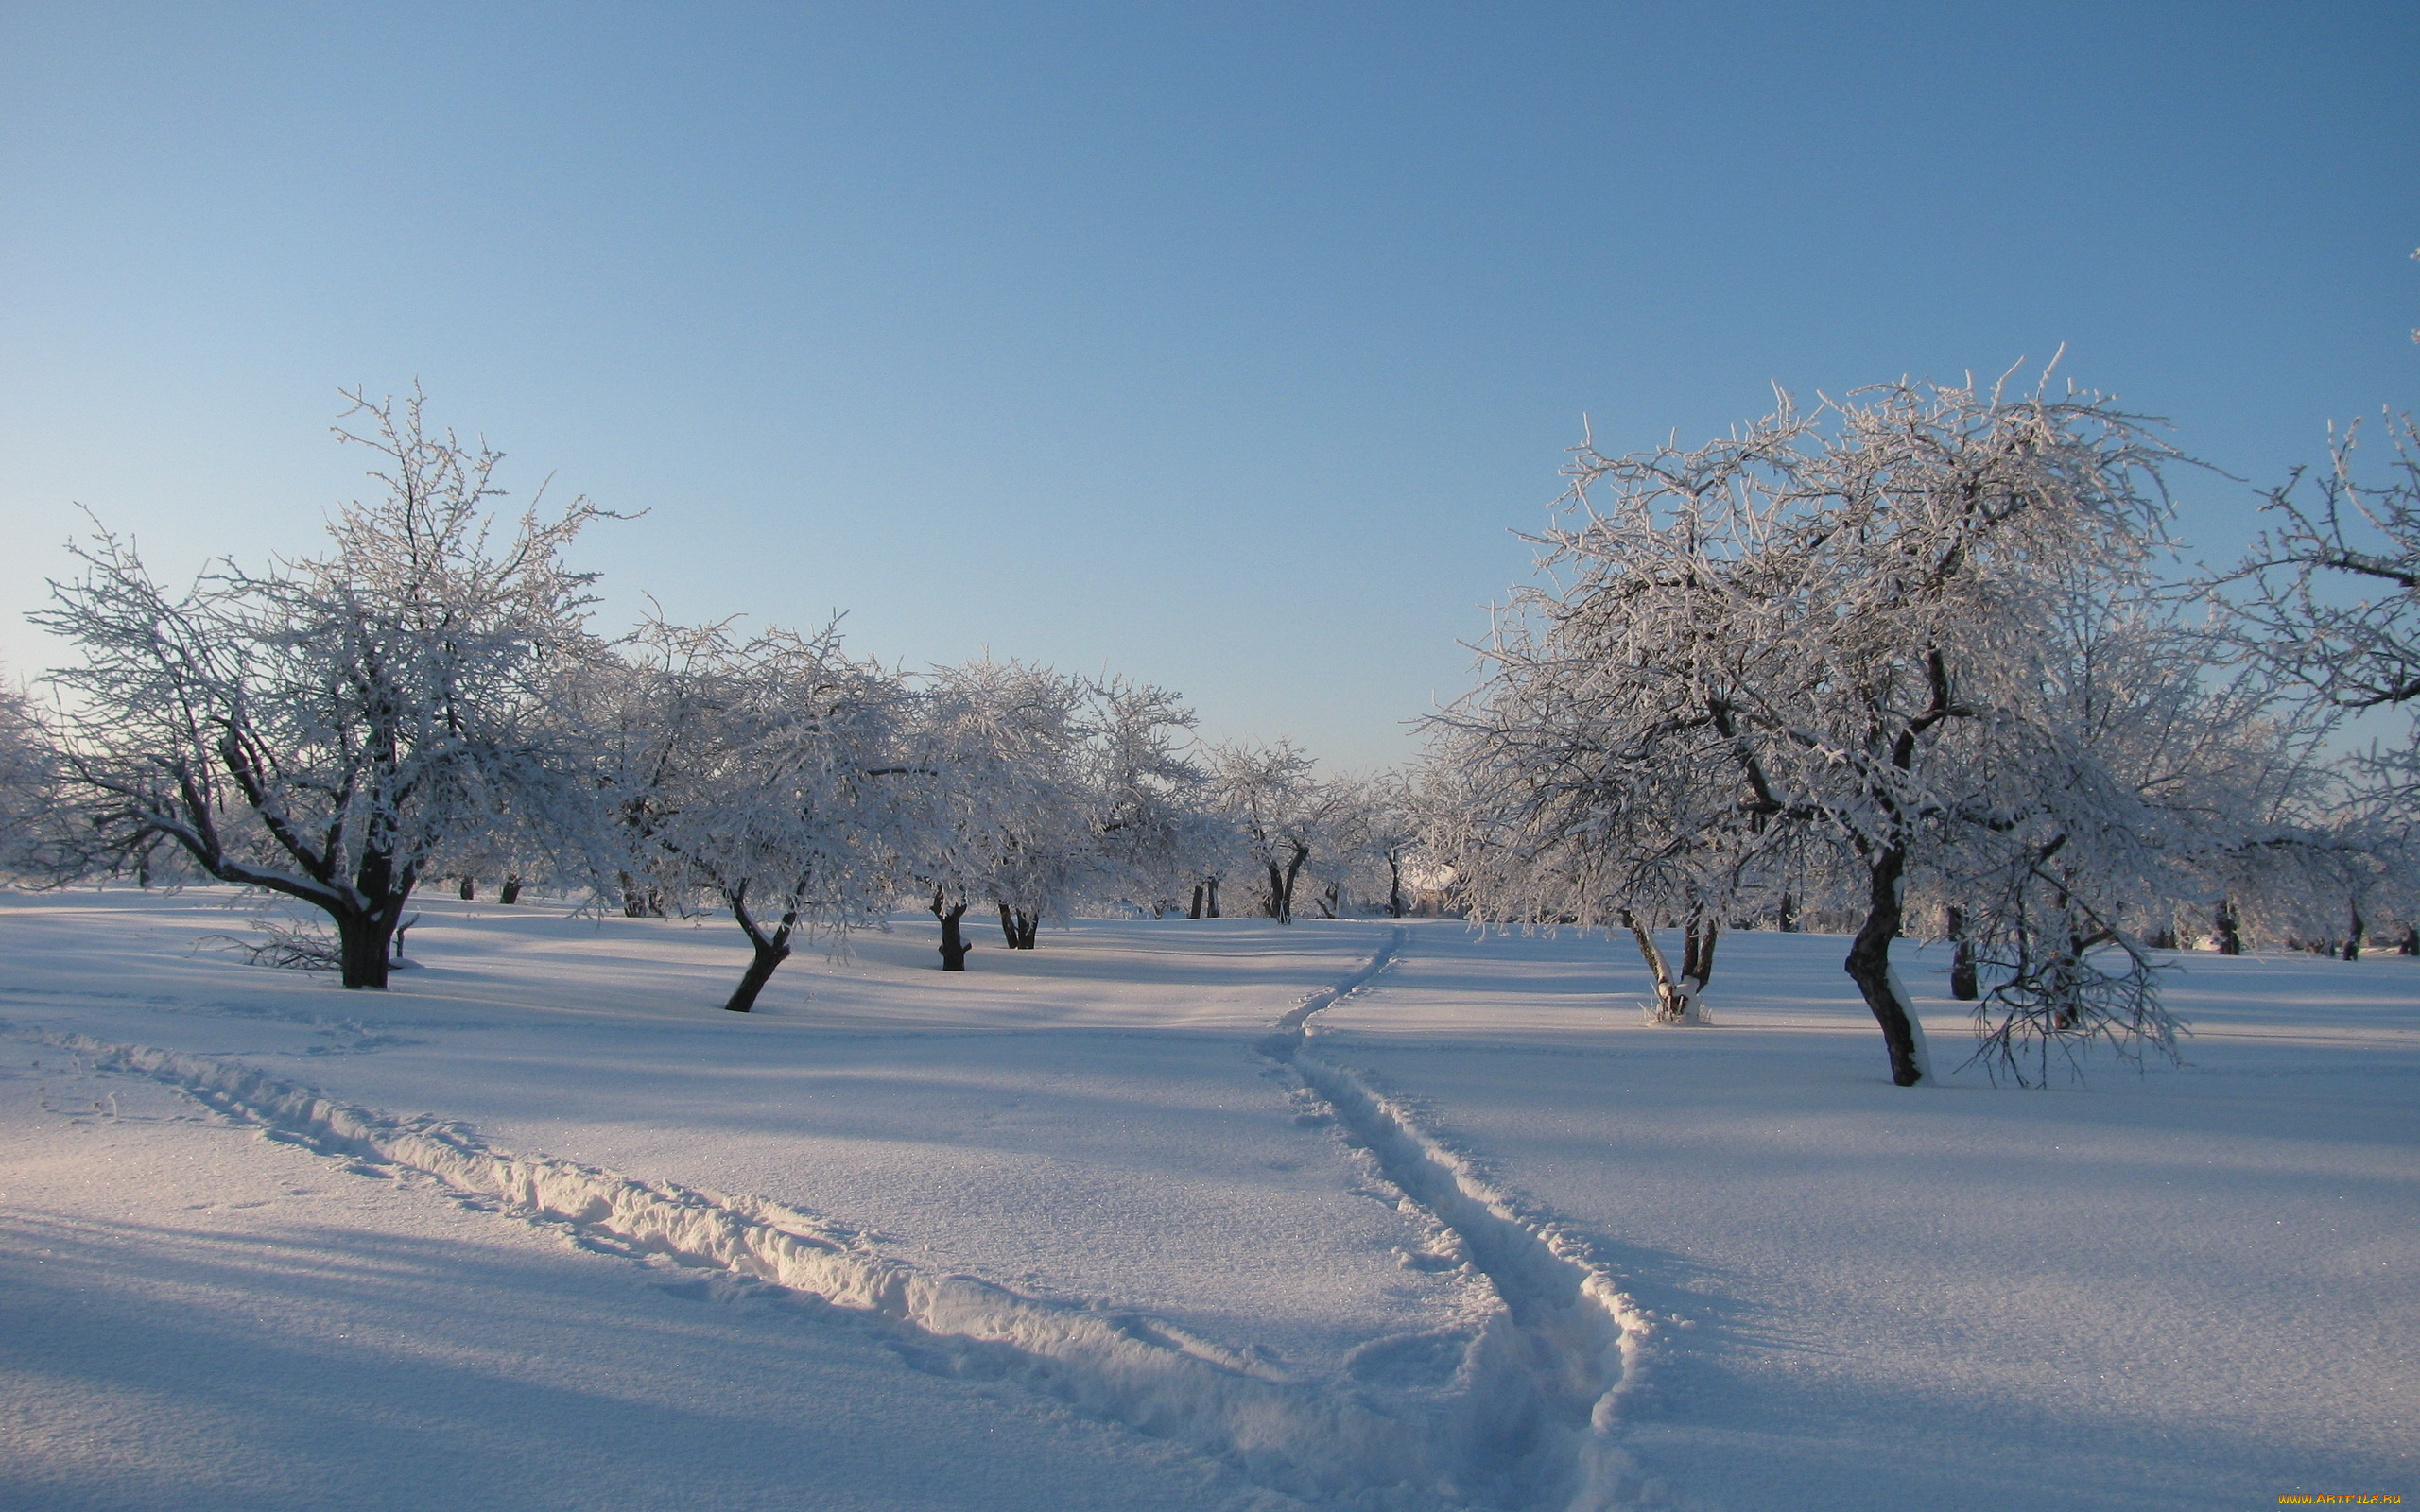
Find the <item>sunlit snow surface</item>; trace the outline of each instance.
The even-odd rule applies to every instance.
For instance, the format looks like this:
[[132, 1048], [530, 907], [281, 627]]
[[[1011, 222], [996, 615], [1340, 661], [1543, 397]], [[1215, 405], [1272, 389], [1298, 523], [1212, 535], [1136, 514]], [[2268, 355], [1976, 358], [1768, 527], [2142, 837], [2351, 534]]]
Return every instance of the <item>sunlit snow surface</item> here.
[[[717, 1008], [745, 957], [736, 928], [427, 901], [390, 993], [354, 993], [192, 945], [245, 924], [222, 894], [107, 891], [0, 900], [0, 1504], [51, 1507], [1248, 1507], [1252, 1506], [2183, 1507], [2273, 1504], [2280, 1492], [2415, 1491], [2420, 1437], [2420, 961], [2188, 958], [2174, 999], [2201, 1026], [2186, 1069], [2139, 1076], [2103, 1060], [2083, 1088], [1896, 1090], [1827, 937], [1727, 936], [1704, 1028], [1648, 1028], [1636, 956], [1601, 939], [1476, 939], [1450, 922], [1087, 922], [1014, 954], [984, 940], [964, 977], [936, 971], [929, 920], [862, 939], [845, 963], [801, 954], [745, 1018]], [[1959, 1007], [1935, 1002], [1930, 1031], [1945, 1067], [1963, 1056]], [[1940, 993], [1939, 965], [1910, 952], [1910, 986]]]

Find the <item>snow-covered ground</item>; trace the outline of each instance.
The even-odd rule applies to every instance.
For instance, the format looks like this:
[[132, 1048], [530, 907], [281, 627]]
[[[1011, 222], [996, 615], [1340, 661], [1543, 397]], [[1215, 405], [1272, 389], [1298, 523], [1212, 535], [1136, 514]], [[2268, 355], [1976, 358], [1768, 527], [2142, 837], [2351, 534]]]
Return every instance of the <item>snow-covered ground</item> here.
[[[354, 993], [193, 945], [246, 919], [214, 890], [169, 897], [116, 889], [0, 900], [0, 1504], [43, 1507], [1227, 1507], [2190, 1508], [2274, 1504], [2283, 1493], [2420, 1492], [2420, 961], [2189, 957], [2173, 993], [2200, 1027], [2187, 1069], [2136, 1075], [2104, 1062], [2082, 1089], [1890, 1088], [1877, 1036], [1823, 936], [1727, 936], [1705, 1028], [1646, 1027], [1635, 954], [1605, 939], [1475, 939], [1455, 923], [1087, 922], [1014, 954], [982, 940], [967, 975], [938, 972], [929, 919], [859, 940], [853, 960], [793, 959], [749, 1017], [717, 1010], [746, 954], [729, 923], [569, 919], [544, 909], [426, 901], [392, 992]], [[1962, 1010], [1935, 998], [1936, 1060], [1963, 1057]], [[1910, 986], [1939, 995], [1939, 964], [1910, 952]]]

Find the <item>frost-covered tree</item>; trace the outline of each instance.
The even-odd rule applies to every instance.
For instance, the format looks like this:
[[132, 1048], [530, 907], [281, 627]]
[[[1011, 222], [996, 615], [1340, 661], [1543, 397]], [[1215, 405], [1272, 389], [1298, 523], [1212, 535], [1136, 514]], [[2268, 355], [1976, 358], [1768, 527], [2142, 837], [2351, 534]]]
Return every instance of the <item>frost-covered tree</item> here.
[[1096, 862], [1099, 825], [1095, 789], [1085, 769], [1084, 687], [1046, 668], [986, 659], [935, 671], [923, 679], [920, 722], [912, 746], [923, 796], [915, 869], [942, 929], [942, 970], [964, 971], [963, 918], [970, 907], [989, 903], [996, 910], [1010, 949], [1033, 949], [1040, 921], [1063, 915], [1084, 891]]
[[[2382, 421], [2393, 455], [2373, 478], [2357, 473], [2358, 425], [2331, 438], [2328, 465], [2314, 474], [2299, 472], [2269, 493], [2263, 509], [2272, 522], [2242, 562], [2214, 584], [2233, 622], [2239, 654], [2306, 693], [2308, 712], [2331, 725], [2376, 710], [2420, 710], [2420, 431], [2410, 415], [2388, 415]], [[2407, 719], [2399, 741], [2347, 759], [2348, 801], [2412, 813], [2420, 800], [2420, 724]]]
[[1094, 808], [1098, 817], [1098, 885], [1108, 894], [1123, 895], [1157, 916], [1170, 909], [1195, 879], [1196, 864], [1216, 838], [1203, 811], [1204, 773], [1188, 753], [1196, 716], [1176, 693], [1155, 686], [1111, 677], [1089, 689], [1088, 742]]
[[[678, 627], [657, 624], [644, 632], [622, 708], [654, 712], [655, 730], [629, 743], [642, 757], [624, 770], [645, 789], [613, 794], [620, 834], [631, 849], [622, 875], [647, 877], [683, 895], [700, 892], [732, 916], [751, 945], [752, 961], [724, 1007], [747, 1012], [800, 936], [835, 938], [885, 919], [906, 885], [916, 807], [906, 747], [912, 700], [897, 679], [845, 654], [836, 627], [810, 637], [772, 628], [740, 642], [726, 626]], [[642, 799], [646, 823], [630, 822]]]
[[1483, 824], [1461, 848], [1481, 918], [1607, 923], [1646, 915], [1718, 918], [1799, 876], [1836, 876], [1850, 885], [1858, 925], [1844, 966], [1883, 1030], [1893, 1081], [1910, 1086], [1932, 1074], [1919, 1021], [1889, 958], [1919, 874], [1957, 879], [1966, 928], [2001, 953], [2004, 999], [2026, 1023], [2164, 1047], [2175, 1031], [2122, 915], [2157, 872], [2160, 798], [2100, 751], [2061, 690], [2075, 675], [2058, 631], [2097, 605], [2145, 594], [2164, 512], [2157, 469], [2173, 454], [2093, 395], [2025, 396], [1901, 383], [1803, 413], [1789, 406], [1709, 446], [1605, 456], [1585, 446], [1574, 457], [1567, 514], [1538, 539], [1549, 583], [1520, 590], [1485, 648], [1490, 679], [1437, 723], [1446, 759], [1461, 765]]
[[2244, 590], [2232, 600], [2251, 649], [2340, 710], [2354, 712], [2420, 700], [2420, 430], [2410, 416], [2388, 415], [2384, 423], [2394, 455], [2376, 481], [2360, 478], [2355, 470], [2358, 426], [2331, 438], [2328, 466], [2314, 475], [2300, 470], [2284, 485], [2269, 491], [2264, 507], [2272, 522], [2240, 565], [2223, 580]]
[[77, 550], [84, 576], [54, 589], [55, 607], [33, 618], [81, 649], [83, 663], [53, 674], [67, 712], [60, 748], [61, 788], [105, 863], [131, 868], [164, 840], [213, 878], [284, 894], [326, 912], [337, 929], [346, 987], [384, 987], [391, 938], [414, 889], [447, 849], [509, 811], [546, 827], [577, 827], [588, 796], [555, 707], [557, 672], [594, 654], [583, 626], [592, 576], [569, 570], [562, 555], [599, 510], [583, 499], [544, 516], [534, 502], [508, 533], [492, 530], [493, 473], [502, 454], [426, 426], [420, 396], [373, 403], [356, 392], [354, 412], [367, 422], [337, 437], [377, 454], [383, 497], [344, 507], [330, 523], [331, 551], [251, 571], [222, 561], [180, 593], [161, 586], [127, 540], [102, 529]]
[[1297, 888], [1307, 883], [1309, 902], [1325, 918], [1339, 918], [1357, 909], [1383, 905], [1392, 917], [1403, 917], [1409, 909], [1404, 873], [1419, 839], [1419, 828], [1409, 810], [1402, 778], [1390, 774], [1375, 777], [1341, 776], [1322, 784], [1320, 802], [1307, 834], [1311, 850]]
[[15, 688], [0, 684], [0, 876], [56, 869], [43, 841], [52, 832], [57, 765], [48, 732], [36, 716], [30, 700]]
[[1319, 848], [1322, 830], [1335, 815], [1337, 796], [1313, 776], [1314, 760], [1288, 739], [1266, 744], [1240, 743], [1213, 747], [1209, 763], [1213, 791], [1235, 834], [1236, 846], [1253, 879], [1262, 915], [1284, 924], [1292, 922], [1296, 891], [1303, 870]]

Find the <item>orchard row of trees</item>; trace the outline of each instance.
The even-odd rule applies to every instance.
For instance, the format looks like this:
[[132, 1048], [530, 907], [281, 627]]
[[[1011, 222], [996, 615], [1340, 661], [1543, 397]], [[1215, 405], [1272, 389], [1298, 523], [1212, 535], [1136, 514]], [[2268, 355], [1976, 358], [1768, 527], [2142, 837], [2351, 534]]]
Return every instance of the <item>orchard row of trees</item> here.
[[613, 644], [589, 632], [593, 577], [567, 565], [566, 549], [602, 512], [583, 499], [549, 512], [535, 500], [508, 537], [493, 530], [497, 453], [426, 425], [418, 395], [401, 404], [355, 398], [361, 423], [337, 435], [376, 454], [382, 496], [338, 513], [330, 552], [250, 571], [222, 562], [181, 593], [162, 586], [127, 541], [102, 530], [78, 551], [84, 571], [35, 619], [81, 649], [81, 662], [55, 674], [52, 718], [13, 698], [0, 712], [0, 793], [21, 875], [216, 879], [287, 896], [327, 915], [346, 987], [383, 987], [413, 892], [435, 879], [484, 877], [585, 891], [633, 916], [726, 911], [752, 946], [752, 964], [725, 1006], [745, 1012], [796, 943], [878, 922], [910, 898], [941, 920], [942, 969], [965, 969], [968, 914], [995, 914], [1010, 949], [1035, 949], [1039, 922], [1093, 904], [1216, 916], [1236, 905], [1285, 921], [1300, 907], [1336, 914], [1374, 897], [1402, 909], [1401, 870], [1411, 833], [1386, 782], [1322, 779], [1291, 745], [1193, 747], [1194, 714], [1164, 688], [988, 660], [909, 677], [848, 653], [836, 626], [809, 633], [651, 622]]
[[1573, 455], [1564, 511], [1536, 541], [1542, 574], [1501, 610], [1475, 692], [1431, 718], [1428, 758], [1397, 777], [1322, 781], [1293, 746], [1200, 746], [1191, 713], [1167, 689], [988, 660], [908, 676], [851, 654], [838, 633], [650, 622], [619, 642], [591, 632], [592, 581], [565, 554], [601, 511], [581, 499], [493, 526], [495, 453], [426, 427], [419, 400], [358, 404], [343, 440], [375, 454], [382, 495], [338, 513], [328, 552], [163, 588], [125, 541], [99, 530], [41, 622], [81, 650], [44, 709], [0, 699], [0, 823], [21, 874], [214, 878], [287, 895], [328, 915], [347, 986], [381, 987], [414, 889], [441, 876], [549, 885], [632, 915], [727, 912], [752, 952], [728, 1006], [744, 1011], [796, 943], [877, 923], [908, 900], [939, 919], [942, 968], [964, 970], [974, 914], [1029, 950], [1042, 921], [1094, 907], [1202, 916], [1406, 909], [1413, 874], [1483, 925], [1629, 931], [1656, 979], [1662, 1017], [1696, 1018], [1725, 929], [1836, 928], [1902, 1086], [1934, 1074], [1920, 1023], [1890, 952], [1908, 934], [1949, 939], [1991, 1064], [2030, 1079], [2089, 1044], [2171, 1055], [2182, 1027], [2161, 1004], [2155, 951], [2186, 939], [2326, 941], [2349, 954], [2388, 928], [2420, 946], [2413, 825], [2420, 751], [2411, 739], [2345, 754], [2345, 721], [2420, 703], [2420, 438], [2400, 421], [2383, 482], [2360, 483], [2348, 433], [2324, 471], [2271, 493], [2269, 534], [2231, 571], [2181, 569], [2163, 474], [2182, 463], [2151, 424], [2094, 396], [1898, 384], [1772, 415], [1705, 447]]

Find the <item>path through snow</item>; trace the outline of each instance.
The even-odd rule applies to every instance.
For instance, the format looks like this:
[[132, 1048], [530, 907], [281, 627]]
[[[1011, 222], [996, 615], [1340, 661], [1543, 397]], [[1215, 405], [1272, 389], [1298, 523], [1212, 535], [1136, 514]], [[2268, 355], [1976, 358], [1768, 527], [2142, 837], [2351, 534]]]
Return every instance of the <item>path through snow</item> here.
[[[1634, 1378], [1646, 1318], [1554, 1228], [1525, 1217], [1351, 1072], [1305, 1050], [1311, 1016], [1361, 988], [1392, 963], [1407, 936], [1398, 927], [1367, 963], [1285, 1014], [1258, 1048], [1289, 1078], [1312, 1123], [1332, 1118], [1415, 1213], [1446, 1238], [1408, 1268], [1473, 1267], [1495, 1298], [1480, 1325], [1374, 1339], [1354, 1353], [1349, 1382], [1299, 1380], [1255, 1352], [1227, 1348], [1161, 1320], [1040, 1298], [968, 1275], [939, 1274], [879, 1251], [861, 1235], [781, 1203], [646, 1180], [564, 1160], [496, 1150], [458, 1121], [391, 1115], [351, 1105], [240, 1062], [63, 1033], [31, 1036], [105, 1071], [136, 1074], [174, 1087], [215, 1110], [367, 1175], [417, 1172], [468, 1203], [560, 1228], [587, 1248], [673, 1263], [783, 1288], [889, 1321], [929, 1369], [974, 1378], [1012, 1378], [1091, 1415], [1208, 1454], [1263, 1486], [1322, 1504], [1392, 1508], [1467, 1505], [1598, 1512], [1629, 1503], [1640, 1487], [1612, 1438], [1616, 1402]], [[1440, 1349], [1454, 1354], [1450, 1391], [1389, 1392], [1393, 1364], [1412, 1360], [1411, 1377], [1435, 1373]]]

